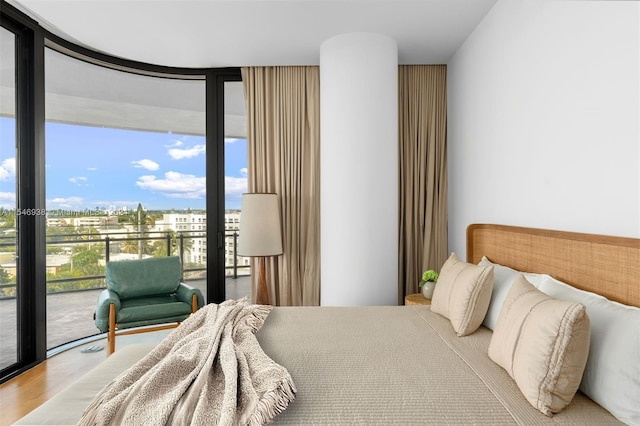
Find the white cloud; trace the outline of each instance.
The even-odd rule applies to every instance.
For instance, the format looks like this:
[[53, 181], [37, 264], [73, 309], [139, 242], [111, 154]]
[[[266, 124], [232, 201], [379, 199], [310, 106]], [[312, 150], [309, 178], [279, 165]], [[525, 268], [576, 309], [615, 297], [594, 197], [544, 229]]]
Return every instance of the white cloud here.
[[236, 196], [240, 196], [248, 191], [247, 178], [241, 178], [235, 177], [225, 176], [225, 197], [231, 197], [235, 198]]
[[16, 170], [15, 165], [15, 157], [9, 158], [2, 161], [0, 165], [0, 181], [6, 181], [15, 178], [15, 174]]
[[225, 202], [227, 206], [237, 206], [238, 209], [241, 206], [242, 194], [248, 192], [247, 180], [246, 177], [244, 178], [225, 176]]
[[246, 168], [241, 168], [240, 170], [240, 174], [243, 176], [247, 176], [248, 174], [248, 169]]
[[165, 179], [158, 179], [156, 176], [150, 175], [141, 176], [136, 183], [137, 186], [143, 189], [158, 193], [171, 198], [182, 198], [197, 199], [205, 197], [206, 193], [206, 182], [204, 177], [198, 177], [194, 175], [186, 174], [171, 171], [164, 174]]
[[89, 186], [87, 182], [89, 182], [88, 181], [87, 177], [79, 176], [77, 177], [73, 177], [69, 179], [70, 182], [77, 185], [78, 186]]
[[237, 142], [237, 141], [241, 139], [235, 138], [225, 138], [224, 142], [230, 144]]
[[59, 197], [51, 199], [46, 201], [47, 209], [79, 209], [83, 205], [84, 199], [80, 197]]
[[195, 145], [194, 147], [187, 149], [169, 149], [168, 154], [174, 159], [178, 160], [186, 158], [191, 158], [205, 153], [206, 149], [205, 145]]
[[96, 167], [90, 167], [86, 169], [89, 171], [96, 171], [99, 169]]
[[155, 171], [159, 169], [159, 164], [149, 159], [141, 159], [143, 160], [136, 161], [132, 161], [131, 164], [132, 164], [137, 168], [143, 168], [150, 171]]
[[166, 145], [164, 146], [168, 148], [175, 147], [179, 147], [183, 145], [183, 142], [180, 140], [175, 140], [173, 144]]
[[12, 209], [16, 207], [16, 200], [15, 193], [11, 192], [0, 192], [0, 207], [2, 207], [6, 209]]

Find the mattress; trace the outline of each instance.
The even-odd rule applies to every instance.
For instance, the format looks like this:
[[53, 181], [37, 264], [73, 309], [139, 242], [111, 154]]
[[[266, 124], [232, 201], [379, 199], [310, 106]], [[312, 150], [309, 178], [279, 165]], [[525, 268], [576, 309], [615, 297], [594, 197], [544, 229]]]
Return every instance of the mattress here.
[[[317, 424], [448, 424], [452, 425], [471, 424], [568, 424], [595, 425], [620, 424], [612, 415], [579, 392], [568, 408], [549, 418], [530, 406], [508, 374], [487, 357], [491, 331], [483, 327], [470, 336], [457, 337], [448, 320], [430, 311], [429, 306], [397, 306], [393, 307], [278, 307], [273, 309], [257, 336], [266, 354], [288, 369], [296, 385], [297, 397], [285, 411], [276, 417], [274, 424], [286, 425]], [[74, 424], [97, 392], [112, 379], [146, 354], [154, 346], [141, 344], [121, 348], [100, 365], [16, 424]]]

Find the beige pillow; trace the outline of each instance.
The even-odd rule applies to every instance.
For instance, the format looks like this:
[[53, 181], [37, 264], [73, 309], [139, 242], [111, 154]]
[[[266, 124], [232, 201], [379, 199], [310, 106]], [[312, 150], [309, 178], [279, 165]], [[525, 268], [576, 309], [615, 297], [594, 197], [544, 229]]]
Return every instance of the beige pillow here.
[[560, 411], [571, 402], [579, 386], [586, 363], [589, 349], [590, 337], [590, 322], [584, 305], [555, 299], [539, 291], [520, 274], [513, 284], [505, 300], [488, 348], [488, 356], [507, 371], [514, 380], [525, 397], [536, 409], [549, 416]]
[[468, 335], [476, 331], [484, 320], [491, 298], [494, 280], [493, 266], [480, 266], [460, 261], [453, 252], [441, 269], [437, 283], [435, 287], [431, 303], [431, 310], [449, 319], [458, 336]]

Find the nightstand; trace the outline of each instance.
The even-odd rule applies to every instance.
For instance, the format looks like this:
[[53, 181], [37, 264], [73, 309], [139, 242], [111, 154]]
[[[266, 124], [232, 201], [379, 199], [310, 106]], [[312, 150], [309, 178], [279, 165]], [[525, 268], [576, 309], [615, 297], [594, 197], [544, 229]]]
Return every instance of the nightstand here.
[[431, 299], [428, 299], [424, 297], [422, 293], [417, 293], [415, 294], [411, 294], [406, 296], [405, 299], [405, 305], [430, 305], [431, 303]]

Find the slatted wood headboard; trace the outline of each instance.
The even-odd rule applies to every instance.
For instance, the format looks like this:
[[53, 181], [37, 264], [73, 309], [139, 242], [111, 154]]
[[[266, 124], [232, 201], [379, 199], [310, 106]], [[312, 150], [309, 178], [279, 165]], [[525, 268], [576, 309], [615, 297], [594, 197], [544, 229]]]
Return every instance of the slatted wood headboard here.
[[600, 294], [610, 299], [629, 305], [640, 307], [640, 239], [567, 232], [489, 224], [472, 224], [467, 229], [467, 261], [477, 264], [484, 255], [491, 261], [522, 271], [548, 274], [577, 288]]

